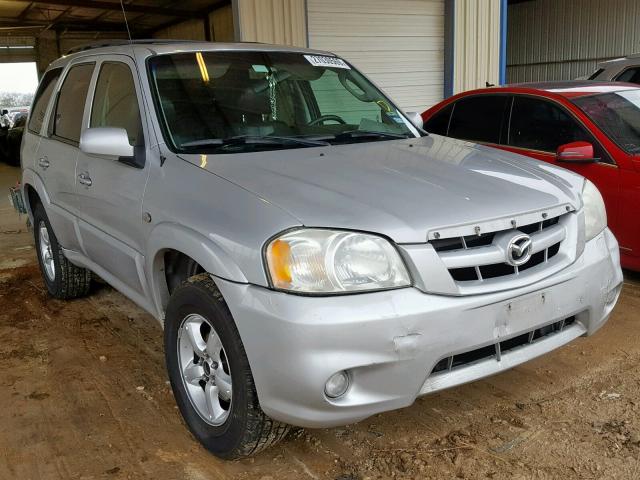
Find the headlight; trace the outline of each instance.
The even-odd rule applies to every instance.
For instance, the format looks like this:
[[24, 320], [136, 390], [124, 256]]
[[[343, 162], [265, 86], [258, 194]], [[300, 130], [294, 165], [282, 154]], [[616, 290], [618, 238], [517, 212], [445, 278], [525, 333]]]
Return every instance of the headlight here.
[[607, 217], [603, 198], [596, 186], [588, 180], [586, 180], [583, 189], [582, 195], [585, 223], [585, 233], [586, 241], [591, 240], [606, 228], [607, 224]]
[[395, 288], [411, 285], [410, 278], [405, 266], [397, 250], [385, 239], [377, 236], [353, 232], [318, 229], [301, 229], [284, 234], [267, 245], [266, 254], [267, 267], [273, 287], [280, 289], [304, 293], [337, 293]]

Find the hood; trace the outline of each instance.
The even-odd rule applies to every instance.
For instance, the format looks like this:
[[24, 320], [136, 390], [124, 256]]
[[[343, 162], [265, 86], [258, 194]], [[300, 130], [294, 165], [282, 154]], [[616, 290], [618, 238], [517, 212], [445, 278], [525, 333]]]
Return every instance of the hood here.
[[569, 204], [578, 209], [582, 178], [568, 171], [512, 153], [431, 134], [422, 138], [239, 154], [183, 155], [184, 159], [232, 182], [286, 211], [305, 226], [342, 228], [379, 233], [389, 237], [398, 243], [421, 243], [427, 240], [427, 231], [503, 218]]

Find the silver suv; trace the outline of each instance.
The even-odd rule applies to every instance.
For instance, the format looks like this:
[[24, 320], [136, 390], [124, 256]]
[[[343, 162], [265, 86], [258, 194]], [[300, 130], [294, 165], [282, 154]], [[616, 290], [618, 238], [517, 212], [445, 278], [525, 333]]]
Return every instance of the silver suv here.
[[327, 427], [352, 423], [378, 413], [411, 405], [419, 396], [494, 374], [550, 351], [601, 327], [616, 304], [622, 281], [617, 242], [607, 227], [603, 201], [597, 189], [582, 177], [547, 164], [486, 147], [424, 133], [414, 115], [403, 113], [380, 89], [347, 62], [327, 52], [255, 44], [137, 43], [80, 50], [53, 63], [42, 79], [22, 146], [23, 193], [33, 224], [42, 276], [51, 295], [62, 300], [87, 294], [93, 271], [164, 324], [166, 365], [178, 406], [194, 436], [215, 454], [228, 459], [250, 455], [282, 439], [290, 426]]
[[596, 70], [591, 74], [586, 79], [608, 82], [609, 81], [616, 81], [640, 84], [640, 53], [636, 53], [625, 57], [619, 58], [599, 63]]

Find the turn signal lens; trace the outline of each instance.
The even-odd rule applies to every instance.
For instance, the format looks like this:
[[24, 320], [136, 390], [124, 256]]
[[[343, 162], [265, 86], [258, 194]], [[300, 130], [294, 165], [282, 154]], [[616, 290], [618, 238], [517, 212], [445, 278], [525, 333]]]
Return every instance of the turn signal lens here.
[[267, 252], [268, 262], [272, 280], [275, 286], [279, 288], [286, 288], [290, 286], [292, 280], [291, 269], [291, 250], [290, 246], [286, 241], [280, 240], [275, 240], [269, 247]]
[[588, 180], [585, 180], [582, 194], [585, 224], [585, 233], [586, 241], [593, 239], [605, 229], [607, 225], [607, 216], [603, 198], [596, 186]]

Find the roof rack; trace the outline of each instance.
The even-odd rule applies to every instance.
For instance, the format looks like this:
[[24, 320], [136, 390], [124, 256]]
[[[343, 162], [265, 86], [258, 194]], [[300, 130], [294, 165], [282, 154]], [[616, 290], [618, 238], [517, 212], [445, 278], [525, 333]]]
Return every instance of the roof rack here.
[[65, 55], [69, 55], [80, 52], [98, 48], [119, 46], [134, 45], [168, 44], [189, 43], [208, 43], [204, 41], [184, 40], [147, 39], [128, 40], [126, 39], [115, 39], [113, 40], [107, 40], [85, 44], [74, 47], [67, 51]]

